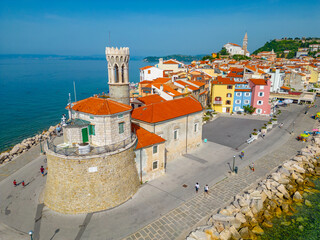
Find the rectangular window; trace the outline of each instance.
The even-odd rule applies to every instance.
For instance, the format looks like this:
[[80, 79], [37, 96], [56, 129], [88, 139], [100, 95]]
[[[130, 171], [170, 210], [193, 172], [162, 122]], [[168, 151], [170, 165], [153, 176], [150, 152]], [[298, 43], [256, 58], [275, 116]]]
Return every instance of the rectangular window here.
[[249, 97], [247, 96], [250, 96], [250, 93], [246, 92], [245, 95], [245, 96]]
[[231, 105], [231, 101], [229, 100], [227, 100], [226, 103], [226, 105]]
[[123, 118], [124, 115], [123, 114], [119, 114], [118, 117], [119, 118]]
[[195, 123], [194, 126], [194, 132], [198, 132], [198, 123]]
[[236, 95], [236, 96], [240, 97], [241, 96], [241, 92], [237, 92]]
[[174, 140], [177, 140], [179, 136], [178, 137], [179, 132], [177, 128], [175, 131], [174, 129]]
[[151, 70], [148, 70], [148, 74], [151, 74]]
[[264, 88], [264, 86], [260, 86], [260, 90], [263, 90]]
[[257, 112], [259, 114], [263, 113], [262, 112], [262, 109], [257, 109], [256, 113]]
[[122, 122], [118, 124], [119, 128], [119, 134], [125, 133], [124, 132], [124, 122]]
[[90, 116], [90, 119], [94, 119], [94, 117], [92, 116]]
[[153, 154], [156, 154], [158, 151], [158, 146], [156, 145], [157, 146], [153, 146]]
[[236, 100], [235, 103], [237, 104], [241, 104], [241, 100]]
[[227, 88], [228, 89], [232, 89], [232, 85], [228, 85]]
[[258, 101], [257, 102], [258, 105], [262, 105], [263, 103], [264, 102], [260, 100]]
[[89, 125], [89, 135], [95, 135], [95, 125]]
[[245, 104], [249, 104], [249, 100], [245, 100], [244, 103]]
[[259, 97], [263, 97], [264, 96], [264, 92], [259, 92], [258, 95]]
[[154, 170], [158, 168], [158, 161], [154, 161], [152, 165], [152, 169]]

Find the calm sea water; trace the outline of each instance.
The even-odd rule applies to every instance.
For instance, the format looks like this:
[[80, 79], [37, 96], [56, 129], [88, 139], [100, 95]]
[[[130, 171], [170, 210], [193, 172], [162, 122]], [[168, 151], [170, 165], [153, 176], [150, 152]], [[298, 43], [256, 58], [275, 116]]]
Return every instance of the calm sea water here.
[[[0, 108], [1, 112], [0, 123], [0, 152], [6, 150], [11, 146], [46, 129], [51, 125], [56, 124], [60, 121], [61, 114], [66, 113], [65, 107], [68, 102], [68, 93], [72, 93], [72, 100], [74, 100], [73, 87], [73, 80], [76, 84], [77, 96], [77, 100], [86, 98], [98, 93], [107, 92], [107, 62], [104, 60], [68, 60], [46, 59], [20, 59], [0, 59]], [[149, 64], [135, 59], [129, 63], [129, 70], [130, 82], [139, 82], [139, 68]]]
[[307, 206], [303, 204], [299, 206], [295, 205], [296, 212], [291, 216], [287, 216], [285, 215], [280, 218], [273, 219], [273, 227], [269, 229], [265, 229], [265, 234], [259, 239], [264, 240], [319, 240], [320, 238], [320, 178], [314, 178], [313, 181], [315, 183], [317, 192], [311, 193], [308, 194], [305, 199], [309, 200], [313, 206]]

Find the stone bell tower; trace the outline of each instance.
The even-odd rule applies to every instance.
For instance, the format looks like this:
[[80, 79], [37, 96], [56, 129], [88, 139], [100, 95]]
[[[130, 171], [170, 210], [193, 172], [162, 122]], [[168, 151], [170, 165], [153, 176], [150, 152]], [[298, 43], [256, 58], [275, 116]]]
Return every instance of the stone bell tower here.
[[106, 47], [105, 54], [106, 52], [106, 58], [108, 62], [108, 74], [109, 94], [110, 98], [115, 101], [130, 105], [130, 98], [129, 75], [128, 71], [129, 67], [128, 68], [129, 62], [129, 48], [127, 47], [120, 48]]
[[247, 33], [246, 31], [243, 41], [243, 46], [242, 47], [244, 51], [244, 55], [247, 55], [248, 51], [247, 52], [248, 38]]

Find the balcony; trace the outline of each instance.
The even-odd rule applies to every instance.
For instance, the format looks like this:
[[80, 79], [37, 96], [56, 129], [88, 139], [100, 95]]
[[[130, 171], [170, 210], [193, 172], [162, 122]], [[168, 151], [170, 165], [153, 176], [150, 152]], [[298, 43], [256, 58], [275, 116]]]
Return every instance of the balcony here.
[[214, 100], [213, 103], [214, 104], [218, 105], [222, 105], [223, 101], [218, 101]]
[[125, 148], [129, 145], [133, 144], [137, 139], [136, 135], [132, 134], [131, 136], [124, 140], [117, 143], [107, 145], [103, 146], [98, 146], [86, 145], [85, 153], [84, 150], [84, 146], [76, 145], [69, 145], [64, 143], [60, 144], [54, 139], [47, 141], [47, 149], [50, 150], [55, 153], [58, 154], [66, 156], [89, 156], [108, 153], [111, 153], [121, 149]]

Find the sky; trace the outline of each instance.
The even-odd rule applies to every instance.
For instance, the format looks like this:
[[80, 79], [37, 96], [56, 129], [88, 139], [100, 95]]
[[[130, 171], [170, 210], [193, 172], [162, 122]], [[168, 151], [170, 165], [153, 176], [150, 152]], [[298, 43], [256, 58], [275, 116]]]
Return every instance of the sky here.
[[43, 0], [0, 0], [0, 54], [47, 54], [70, 55], [103, 55], [106, 46], [129, 47], [131, 56], [162, 56], [170, 54], [186, 54], [190, 55], [203, 54], [219, 51], [224, 44], [230, 42], [242, 45], [242, 41], [246, 30], [248, 34], [248, 50], [252, 52], [271, 39], [286, 37], [320, 37], [320, 0], [227, 0], [178, 1], [172, 0], [152, 1], [128, 0], [115, 1], [103, 0], [87, 1], [79, 0], [75, 1]]

